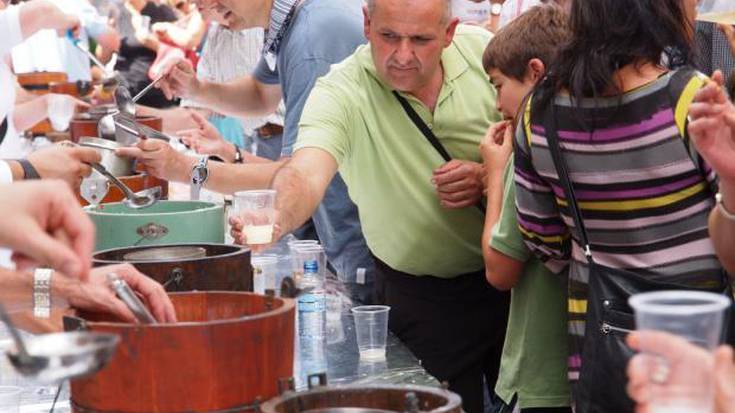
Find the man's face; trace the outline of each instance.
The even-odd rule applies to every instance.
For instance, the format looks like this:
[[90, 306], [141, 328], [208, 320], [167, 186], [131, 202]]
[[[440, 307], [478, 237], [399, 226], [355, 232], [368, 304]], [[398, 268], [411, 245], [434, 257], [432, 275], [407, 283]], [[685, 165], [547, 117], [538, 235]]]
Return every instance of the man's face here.
[[498, 69], [494, 68], [489, 71], [490, 82], [495, 86], [497, 92], [496, 105], [497, 110], [500, 111], [505, 119], [514, 119], [517, 115], [524, 98], [533, 88], [535, 84], [531, 76], [527, 76], [523, 81], [507, 76]]
[[442, 50], [451, 43], [457, 23], [457, 18], [445, 23], [445, 0], [377, 0], [371, 17], [365, 8], [365, 34], [371, 45], [372, 55], [377, 71], [381, 79], [394, 89], [405, 92], [415, 92], [426, 86], [440, 68]]
[[248, 28], [254, 27], [244, 16], [252, 16], [261, 2], [249, 0], [248, 1], [206, 0], [195, 0], [199, 10], [205, 18], [210, 18], [220, 24], [232, 30], [242, 30]]

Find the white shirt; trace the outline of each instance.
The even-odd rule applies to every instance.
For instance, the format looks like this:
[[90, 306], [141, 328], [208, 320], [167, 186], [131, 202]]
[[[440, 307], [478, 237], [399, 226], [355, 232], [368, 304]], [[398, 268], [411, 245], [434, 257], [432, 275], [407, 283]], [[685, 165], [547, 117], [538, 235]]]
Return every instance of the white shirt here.
[[20, 7], [10, 7], [0, 12], [0, 121], [7, 118], [7, 132], [0, 146], [0, 158], [14, 158], [23, 157], [27, 152], [25, 144], [16, 132], [13, 125], [13, 110], [15, 103], [15, 85], [14, 78], [10, 69], [5, 62], [7, 56], [12, 48], [23, 41], [19, 17]]
[[451, 0], [452, 14], [453, 17], [459, 18], [461, 23], [469, 23], [483, 24], [490, 18], [491, 6], [489, 0], [484, 0], [480, 2], [476, 2], [469, 0]]
[[[212, 22], [205, 42], [197, 68], [197, 78], [216, 83], [224, 83], [241, 77], [252, 72], [255, 68], [260, 58], [264, 40], [264, 31], [261, 27], [239, 31], [233, 31]], [[269, 122], [276, 124], [283, 125], [283, 111], [279, 110], [278, 112], [267, 117], [240, 119], [246, 133], [252, 134], [253, 130]], [[196, 102], [182, 101], [182, 106], [197, 106]]]
[[500, 19], [500, 29], [516, 18], [521, 14], [530, 8], [541, 4], [541, 0], [506, 0], [503, 4]]
[[[42, 71], [67, 72], [69, 82], [74, 82], [78, 80], [91, 80], [90, 61], [87, 55], [78, 49], [66, 37], [61, 37], [53, 30], [41, 30], [12, 50], [13, 64], [16, 73], [24, 73]], [[105, 33], [108, 29], [106, 18], [99, 15], [95, 8], [86, 0], [57, 0], [53, 3], [65, 13], [77, 16], [80, 20], [84, 29], [80, 34], [79, 43], [84, 47], [88, 47], [89, 37], [96, 38]]]

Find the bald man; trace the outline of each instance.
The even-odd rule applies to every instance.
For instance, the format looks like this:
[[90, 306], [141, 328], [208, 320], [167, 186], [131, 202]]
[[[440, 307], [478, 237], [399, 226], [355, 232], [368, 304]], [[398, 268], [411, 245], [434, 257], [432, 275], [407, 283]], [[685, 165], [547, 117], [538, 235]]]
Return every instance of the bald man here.
[[[488, 127], [502, 118], [495, 108], [496, 91], [489, 84], [480, 59], [491, 35], [479, 27], [460, 25], [451, 15], [448, 0], [369, 0], [363, 10], [364, 32], [369, 42], [315, 83], [302, 114], [293, 157], [275, 176], [273, 186], [277, 191], [278, 224], [284, 233], [296, 228], [310, 216], [321, 201], [331, 179], [339, 170], [358, 209], [367, 243], [376, 261], [376, 294], [381, 302], [391, 306], [389, 327], [421, 361], [426, 370], [461, 395], [466, 412], [483, 412], [483, 382], [491, 392], [496, 382], [507, 317], [509, 297], [486, 284], [480, 243], [484, 214], [478, 204], [482, 196], [482, 170], [478, 146]], [[247, 243], [241, 232], [235, 231], [236, 238]], [[235, 227], [243, 223], [234, 219]]]

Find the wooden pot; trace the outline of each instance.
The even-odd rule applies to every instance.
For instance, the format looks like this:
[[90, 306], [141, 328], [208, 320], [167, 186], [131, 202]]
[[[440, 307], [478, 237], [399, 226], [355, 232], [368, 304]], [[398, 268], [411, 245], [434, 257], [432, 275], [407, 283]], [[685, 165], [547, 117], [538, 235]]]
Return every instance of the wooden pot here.
[[[99, 121], [99, 118], [91, 117], [86, 114], [79, 114], [73, 118], [70, 124], [70, 129], [71, 137], [73, 142], [78, 142], [81, 137], [98, 137], [97, 125]], [[136, 121], [146, 126], [148, 126], [161, 132], [163, 124], [161, 117], [153, 116], [136, 116]]]
[[422, 386], [374, 385], [362, 385], [360, 386], [316, 387], [308, 391], [298, 393], [290, 391], [263, 404], [259, 410], [263, 413], [298, 413], [306, 411], [317, 413], [325, 412], [336, 413], [408, 412], [437, 413], [461, 413], [461, 399], [458, 395], [447, 390]]
[[[137, 247], [119, 248], [97, 252], [93, 257], [93, 266], [101, 266], [126, 262], [131, 263], [141, 272], [161, 283], [169, 291], [214, 291], [252, 291], [253, 287], [252, 268], [250, 262], [251, 253], [249, 249], [233, 245], [194, 243], [192, 244], [178, 244], [149, 247]], [[202, 250], [202, 256], [192, 256], [191, 250]], [[149, 256], [140, 257], [141, 253]]]
[[[152, 188], [157, 186], [161, 187], [161, 200], [165, 200], [168, 199], [168, 182], [147, 174], [141, 173], [141, 174], [119, 177], [118, 178], [133, 191], [136, 192], [146, 189]], [[125, 197], [122, 191], [117, 187], [111, 184], [107, 194], [100, 203], [112, 203], [121, 202]], [[81, 205], [85, 206], [89, 205], [87, 201], [82, 198], [80, 194], [80, 189], [76, 187], [76, 195]]]
[[66, 329], [80, 328], [98, 332], [109, 332], [121, 335], [121, 341], [110, 363], [99, 373], [91, 377], [71, 381], [71, 403], [74, 412], [128, 412], [132, 413], [239, 412], [252, 411], [254, 405], [277, 395], [279, 380], [292, 376], [294, 351], [294, 301], [242, 292], [197, 292], [170, 294], [180, 323], [163, 325], [138, 325], [117, 323], [102, 319], [93, 314], [79, 314], [80, 318], [66, 318], [65, 323]]

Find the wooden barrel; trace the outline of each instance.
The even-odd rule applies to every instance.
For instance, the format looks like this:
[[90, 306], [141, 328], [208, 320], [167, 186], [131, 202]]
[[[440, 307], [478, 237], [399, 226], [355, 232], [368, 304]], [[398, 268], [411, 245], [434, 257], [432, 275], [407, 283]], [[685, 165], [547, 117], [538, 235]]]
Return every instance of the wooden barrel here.
[[[100, 266], [125, 262], [131, 263], [141, 272], [163, 284], [167, 291], [215, 291], [252, 291], [253, 287], [252, 269], [250, 262], [251, 253], [249, 249], [233, 245], [219, 244], [195, 243], [191, 244], [178, 244], [142, 247], [119, 248], [97, 252], [93, 257], [93, 266]], [[201, 250], [201, 255], [196, 253]]]
[[[92, 118], [84, 114], [80, 114], [73, 118], [70, 124], [70, 129], [72, 141], [78, 142], [80, 138], [85, 136], [96, 137], [98, 136], [97, 125], [100, 119], [96, 118]], [[136, 121], [142, 124], [150, 127], [161, 132], [163, 124], [161, 117], [153, 116], [137, 116]]]
[[[119, 177], [118, 178], [134, 192], [137, 192], [146, 189], [152, 188], [157, 186], [161, 187], [161, 200], [168, 200], [168, 181], [146, 174], [142, 173], [141, 174]], [[111, 184], [107, 194], [100, 203], [108, 203], [121, 202], [125, 197], [122, 191], [117, 187]], [[79, 188], [75, 189], [77, 198], [82, 206], [88, 206], [88, 202], [81, 197]]]
[[444, 389], [409, 385], [404, 386], [394, 385], [363, 385], [359, 386], [317, 387], [308, 391], [299, 393], [288, 391], [282, 395], [266, 402], [260, 408], [261, 413], [299, 413], [303, 412], [318, 413], [352, 413], [356, 412], [367, 413], [413, 412], [450, 413], [461, 413], [461, 398], [456, 394]]
[[51, 82], [49, 85], [49, 91], [53, 93], [70, 95], [78, 98], [82, 98], [87, 96], [91, 94], [93, 87], [92, 83], [87, 81], [80, 81], [74, 82]]
[[[278, 395], [278, 382], [293, 375], [294, 349], [294, 301], [242, 292], [197, 292], [171, 294], [180, 323], [175, 324], [147, 326], [107, 322], [90, 314], [81, 314], [81, 327], [93, 331], [114, 333], [121, 336], [121, 341], [108, 366], [94, 376], [71, 381], [71, 402], [73, 411], [78, 413], [99, 412], [139, 413], [232, 412], [253, 411], [255, 405]], [[66, 318], [65, 323], [66, 328], [73, 328], [80, 320]]]

